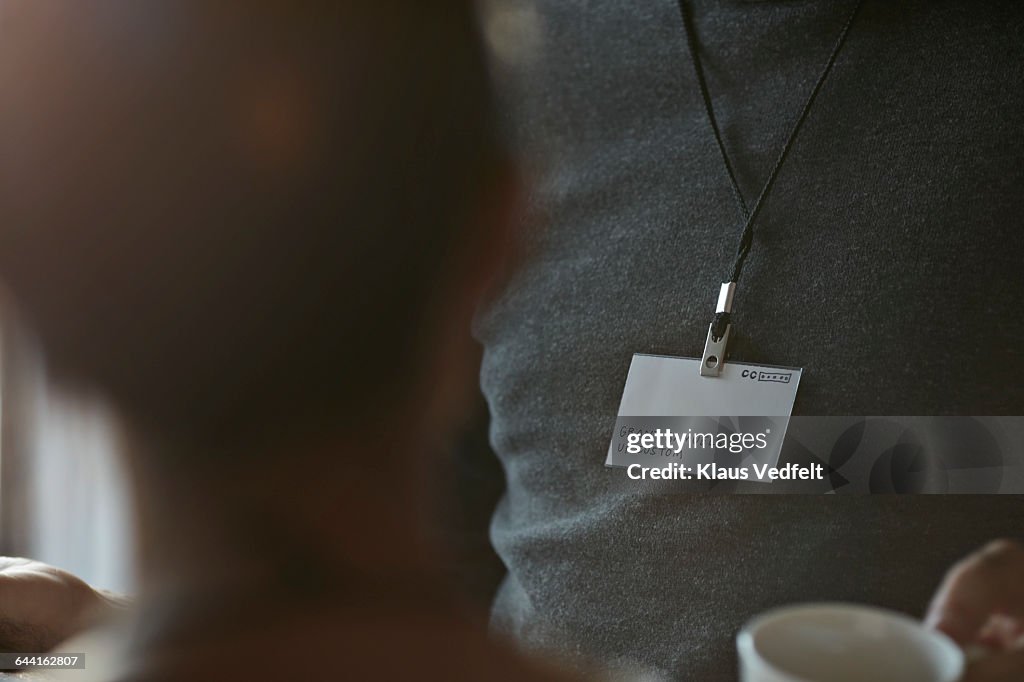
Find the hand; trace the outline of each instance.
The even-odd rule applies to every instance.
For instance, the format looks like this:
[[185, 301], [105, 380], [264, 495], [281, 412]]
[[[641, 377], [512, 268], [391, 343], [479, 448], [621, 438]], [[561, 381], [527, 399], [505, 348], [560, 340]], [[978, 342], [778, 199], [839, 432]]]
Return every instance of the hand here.
[[36, 561], [20, 558], [0, 557], [0, 650], [9, 652], [40, 653], [46, 652], [72, 635], [87, 627], [95, 621], [124, 607], [127, 603], [123, 598], [95, 590], [85, 582], [67, 572]]
[[1014, 542], [1002, 540], [994, 542], [955, 565], [947, 574], [930, 607], [925, 623], [945, 633], [969, 652], [981, 650], [986, 654], [970, 662], [963, 682], [1001, 682], [1024, 679], [1024, 547]]

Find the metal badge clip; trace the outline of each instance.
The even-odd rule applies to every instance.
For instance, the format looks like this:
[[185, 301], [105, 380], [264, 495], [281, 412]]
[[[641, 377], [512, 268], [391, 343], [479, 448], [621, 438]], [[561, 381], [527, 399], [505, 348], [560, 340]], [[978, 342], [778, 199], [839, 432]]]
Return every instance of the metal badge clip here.
[[[720, 377], [722, 367], [725, 361], [725, 356], [732, 323], [727, 323], [720, 337], [715, 335], [715, 325], [713, 321], [709, 326], [705, 347], [700, 366], [700, 375], [707, 377]], [[730, 314], [735, 290], [735, 282], [729, 282], [721, 285], [716, 311], [716, 315], [721, 313]]]

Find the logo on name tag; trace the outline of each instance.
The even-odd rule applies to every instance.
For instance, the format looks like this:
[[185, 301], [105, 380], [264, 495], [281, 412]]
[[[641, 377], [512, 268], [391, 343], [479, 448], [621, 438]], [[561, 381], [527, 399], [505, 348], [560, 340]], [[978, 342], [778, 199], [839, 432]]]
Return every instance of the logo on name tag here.
[[743, 370], [741, 374], [741, 378], [748, 378], [760, 382], [770, 382], [788, 384], [792, 376], [792, 372], [770, 372], [754, 370]]

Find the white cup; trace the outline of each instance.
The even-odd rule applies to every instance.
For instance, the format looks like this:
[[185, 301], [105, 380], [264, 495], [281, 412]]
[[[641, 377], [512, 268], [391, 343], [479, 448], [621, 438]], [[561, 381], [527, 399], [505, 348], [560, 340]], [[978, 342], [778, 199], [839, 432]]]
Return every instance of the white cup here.
[[960, 679], [965, 665], [963, 652], [948, 637], [924, 628], [919, 622], [901, 614], [876, 608], [850, 604], [825, 603], [798, 605], [776, 609], [755, 617], [744, 626], [737, 638], [741, 682], [955, 682]]

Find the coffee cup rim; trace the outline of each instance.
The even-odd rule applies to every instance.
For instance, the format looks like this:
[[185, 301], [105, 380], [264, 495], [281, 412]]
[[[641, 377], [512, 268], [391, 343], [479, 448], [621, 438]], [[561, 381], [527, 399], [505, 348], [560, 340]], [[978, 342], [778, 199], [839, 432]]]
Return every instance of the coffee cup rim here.
[[960, 647], [950, 638], [942, 632], [926, 629], [921, 622], [903, 613], [862, 603], [838, 602], [814, 602], [775, 607], [753, 617], [744, 624], [737, 635], [736, 641], [737, 651], [741, 660], [755, 660], [774, 674], [783, 677], [788, 677], [801, 682], [816, 682], [799, 676], [789, 671], [781, 669], [761, 653], [757, 647], [755, 633], [769, 622], [784, 616], [792, 616], [807, 612], [824, 611], [841, 611], [887, 617], [921, 631], [936, 642], [941, 649], [953, 656], [956, 662], [950, 678], [940, 682], [954, 682], [962, 677], [965, 666], [965, 656]]

